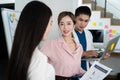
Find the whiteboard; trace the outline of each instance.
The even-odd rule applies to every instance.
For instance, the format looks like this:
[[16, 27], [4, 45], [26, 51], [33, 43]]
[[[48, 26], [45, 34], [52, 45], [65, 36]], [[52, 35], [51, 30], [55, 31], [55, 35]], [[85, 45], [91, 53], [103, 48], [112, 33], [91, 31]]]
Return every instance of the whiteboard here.
[[6, 41], [7, 44], [8, 54], [10, 56], [12, 45], [13, 40], [14, 36], [14, 33], [16, 29], [17, 24], [19, 19], [20, 13], [21, 12], [10, 9], [5, 8], [1, 8], [1, 12], [3, 21], [4, 29]]
[[[88, 29], [101, 29], [99, 30], [103, 29], [104, 31], [104, 45], [102, 46], [106, 47], [106, 46], [110, 39], [111, 39], [119, 35], [120, 35], [120, 25], [116, 26], [118, 25], [112, 25], [110, 24], [111, 22], [110, 18], [98, 18], [100, 19], [94, 18], [94, 14], [90, 21], [87, 27], [85, 28]], [[120, 53], [120, 38], [115, 48], [115, 50], [119, 51]], [[100, 44], [99, 43], [99, 45], [100, 45]]]

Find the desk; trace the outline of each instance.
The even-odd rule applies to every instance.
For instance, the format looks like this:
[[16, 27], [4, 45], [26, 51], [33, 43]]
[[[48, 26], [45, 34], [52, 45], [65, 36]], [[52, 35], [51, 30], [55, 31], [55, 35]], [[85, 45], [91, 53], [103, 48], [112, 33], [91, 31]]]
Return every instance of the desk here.
[[[120, 53], [111, 53], [111, 56], [108, 59], [105, 59], [105, 60], [101, 60], [101, 63], [113, 69], [113, 70], [109, 75], [108, 78], [111, 77], [115, 79], [112, 79], [112, 80], [115, 80], [116, 75], [117, 76], [117, 73], [120, 73]], [[105, 79], [105, 80], [109, 80], [109, 79]], [[111, 79], [110, 80], [111, 80]]]
[[116, 75], [109, 75], [103, 80], [118, 80]]

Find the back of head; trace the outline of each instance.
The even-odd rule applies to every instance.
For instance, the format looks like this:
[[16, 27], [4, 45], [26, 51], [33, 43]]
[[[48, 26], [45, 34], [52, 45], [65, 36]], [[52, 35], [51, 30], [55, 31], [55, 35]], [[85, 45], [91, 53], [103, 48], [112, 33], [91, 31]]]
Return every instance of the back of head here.
[[8, 80], [27, 80], [27, 73], [30, 62], [33, 52], [36, 47], [40, 42], [42, 39], [48, 24], [49, 20], [52, 15], [51, 9], [46, 5], [43, 3], [39, 1], [32, 1], [28, 3], [24, 8], [21, 13], [16, 30], [13, 43], [11, 55], [9, 66], [9, 69]]
[[[42, 38], [48, 24], [49, 20], [52, 15], [52, 13], [49, 7], [44, 4], [44, 3], [37, 1], [33, 1], [29, 3], [28, 3], [23, 10], [21, 14], [20, 19], [18, 23], [16, 34], [17, 36], [18, 34], [17, 35], [18, 31], [17, 33], [18, 30], [21, 34], [22, 36], [22, 34], [28, 36], [30, 35], [32, 40], [34, 38], [33, 42], [34, 41], [39, 40], [39, 43]], [[27, 37], [26, 37], [24, 38], [29, 38]]]
[[84, 14], [89, 16], [90, 18], [91, 14], [91, 11], [89, 7], [87, 6], [82, 6], [78, 7], [75, 11], [75, 15], [76, 17], [80, 15], [80, 14]]

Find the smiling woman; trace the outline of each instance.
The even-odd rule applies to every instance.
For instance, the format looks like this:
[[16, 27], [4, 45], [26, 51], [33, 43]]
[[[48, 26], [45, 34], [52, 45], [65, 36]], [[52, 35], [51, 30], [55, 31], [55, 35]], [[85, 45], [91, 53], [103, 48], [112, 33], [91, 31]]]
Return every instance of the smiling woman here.
[[56, 80], [78, 80], [78, 77], [76, 77], [76, 75], [79, 76], [84, 74], [86, 71], [82, 69], [80, 65], [81, 65], [81, 58], [83, 50], [81, 45], [75, 41], [72, 33], [75, 27], [75, 19], [74, 15], [70, 12], [66, 11], [64, 11], [60, 13], [58, 17], [58, 23], [62, 36], [58, 38], [51, 40], [50, 40], [46, 43], [45, 44], [41, 49], [42, 52], [47, 56], [49, 61], [48, 62], [54, 66], [56, 74]]

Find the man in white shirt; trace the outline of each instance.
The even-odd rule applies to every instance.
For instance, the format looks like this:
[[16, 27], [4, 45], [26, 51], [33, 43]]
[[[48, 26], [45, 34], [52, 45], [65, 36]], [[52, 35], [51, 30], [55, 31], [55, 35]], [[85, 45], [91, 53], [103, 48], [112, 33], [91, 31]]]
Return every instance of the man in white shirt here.
[[[91, 11], [89, 7], [85, 6], [82, 6], [78, 7], [75, 11], [76, 23], [75, 27], [76, 25], [76, 27], [73, 33], [74, 36], [76, 41], [77, 41], [82, 45], [84, 52], [83, 53], [83, 57], [86, 56], [91, 57], [89, 56], [93, 56], [97, 57], [98, 55], [98, 53], [94, 50], [93, 43], [93, 37], [91, 33], [86, 29], [85, 29], [90, 19], [91, 15]], [[81, 65], [83, 68], [83, 69], [87, 70], [86, 65], [86, 61], [82, 61]], [[108, 58], [110, 56], [107, 52], [105, 56], [104, 57], [104, 58]]]

